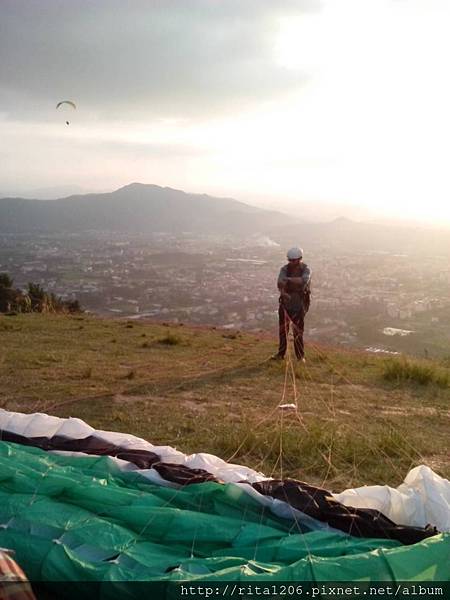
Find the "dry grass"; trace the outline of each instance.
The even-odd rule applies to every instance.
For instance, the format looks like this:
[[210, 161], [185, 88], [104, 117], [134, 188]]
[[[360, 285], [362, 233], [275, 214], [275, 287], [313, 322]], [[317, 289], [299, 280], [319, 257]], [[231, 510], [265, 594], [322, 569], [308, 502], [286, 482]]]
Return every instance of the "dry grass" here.
[[404, 357], [386, 360], [384, 367], [384, 376], [386, 380], [393, 381], [398, 383], [404, 381], [410, 382], [414, 384], [425, 385], [433, 383], [445, 388], [450, 387], [450, 381], [449, 370], [428, 360], [414, 360]]
[[[411, 377], [385, 380], [386, 364], [384, 359], [362, 353], [307, 345], [308, 361], [304, 366], [292, 366], [268, 360], [275, 348], [275, 340], [243, 334], [232, 336], [222, 330], [193, 328], [134, 322], [80, 317], [39, 315], [30, 314], [11, 318], [0, 317], [0, 380], [3, 407], [10, 410], [50, 412], [59, 416], [78, 416], [98, 428], [125, 431], [143, 437], [156, 444], [171, 444], [186, 452], [206, 451], [256, 468], [269, 475], [297, 477], [335, 489], [366, 483], [399, 484], [409, 468], [420, 463], [428, 464], [446, 477], [450, 477], [450, 443], [448, 435], [450, 420], [450, 395], [448, 387], [433, 379], [424, 384]], [[281, 403], [298, 403], [298, 411], [282, 411], [277, 407]], [[442, 377], [448, 376], [448, 367], [441, 364], [438, 369]]]

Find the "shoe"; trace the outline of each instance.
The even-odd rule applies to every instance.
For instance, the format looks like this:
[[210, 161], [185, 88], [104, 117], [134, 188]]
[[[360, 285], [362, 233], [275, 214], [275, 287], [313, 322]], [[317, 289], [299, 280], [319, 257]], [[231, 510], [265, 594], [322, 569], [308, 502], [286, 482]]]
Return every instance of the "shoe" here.
[[284, 360], [284, 355], [278, 353], [271, 356], [271, 360]]

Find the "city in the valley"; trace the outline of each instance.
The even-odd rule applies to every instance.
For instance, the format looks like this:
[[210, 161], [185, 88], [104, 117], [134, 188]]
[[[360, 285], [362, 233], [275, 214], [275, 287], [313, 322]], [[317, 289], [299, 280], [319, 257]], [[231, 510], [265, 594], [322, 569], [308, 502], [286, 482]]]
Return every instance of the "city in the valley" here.
[[[265, 235], [242, 237], [163, 233], [139, 234], [86, 232], [67, 234], [0, 234], [0, 272], [8, 272], [17, 288], [25, 288], [28, 282], [40, 283], [47, 290], [65, 299], [77, 298], [84, 309], [98, 315], [128, 318], [143, 318], [170, 322], [214, 326], [233, 330], [276, 331], [278, 295], [276, 283], [279, 270], [285, 260], [284, 240], [276, 241]], [[368, 249], [346, 248], [328, 239], [304, 247], [304, 260], [312, 267], [312, 305], [306, 320], [306, 339], [364, 349], [370, 352], [390, 353], [403, 351], [423, 356], [444, 356], [448, 345], [447, 324], [450, 320], [450, 275], [449, 256], [426, 252], [424, 248], [416, 247], [417, 254]]]

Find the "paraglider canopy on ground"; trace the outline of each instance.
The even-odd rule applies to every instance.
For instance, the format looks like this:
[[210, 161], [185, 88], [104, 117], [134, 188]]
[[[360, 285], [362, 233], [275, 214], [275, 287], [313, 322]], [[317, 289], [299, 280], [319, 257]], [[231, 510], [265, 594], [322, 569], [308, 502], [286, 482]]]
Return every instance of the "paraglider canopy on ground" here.
[[[399, 490], [378, 486], [397, 499], [399, 525], [388, 519], [381, 511], [368, 508], [374, 489], [367, 500], [357, 489], [342, 493], [359, 499], [360, 510], [338, 502], [329, 491], [292, 479], [276, 480], [245, 466], [230, 463], [206, 452], [187, 455], [169, 446], [158, 446], [129, 434], [97, 430], [77, 418], [62, 419], [51, 415], [13, 413], [0, 408], [0, 546], [11, 548], [31, 582], [47, 585], [56, 581], [67, 584], [66, 597], [79, 599], [78, 582], [86, 599], [124, 597], [142, 599], [142, 588], [127, 584], [141, 582], [164, 584], [166, 593], [151, 597], [180, 598], [180, 584], [212, 582], [226, 586], [228, 581], [278, 583], [289, 581], [305, 582], [340, 581], [370, 582], [449, 581], [450, 534], [419, 526], [434, 520], [446, 531], [450, 500], [450, 483], [428, 469], [421, 479], [425, 486], [416, 488], [413, 477]], [[99, 596], [97, 583], [101, 581], [103, 594]]]

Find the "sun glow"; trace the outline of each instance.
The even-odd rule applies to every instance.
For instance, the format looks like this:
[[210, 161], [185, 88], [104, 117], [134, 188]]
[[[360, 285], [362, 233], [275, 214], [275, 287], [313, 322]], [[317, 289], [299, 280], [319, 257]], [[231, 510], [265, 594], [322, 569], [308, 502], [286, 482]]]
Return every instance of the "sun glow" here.
[[[309, 84], [298, 104], [298, 118], [308, 121], [310, 134], [320, 141], [320, 147], [333, 155], [333, 167], [321, 173], [328, 173], [326, 185], [317, 183], [325, 195], [345, 197], [354, 203], [367, 202], [382, 207], [388, 212], [418, 217], [450, 220], [450, 188], [446, 172], [448, 167], [450, 123], [448, 108], [450, 100], [450, 82], [448, 77], [450, 46], [447, 30], [450, 14], [450, 5], [445, 2], [398, 2], [357, 0], [325, 3], [323, 12], [280, 22], [279, 36], [275, 46], [275, 57], [285, 68], [302, 70], [310, 76]], [[303, 135], [299, 144], [308, 146], [313, 140]]]

